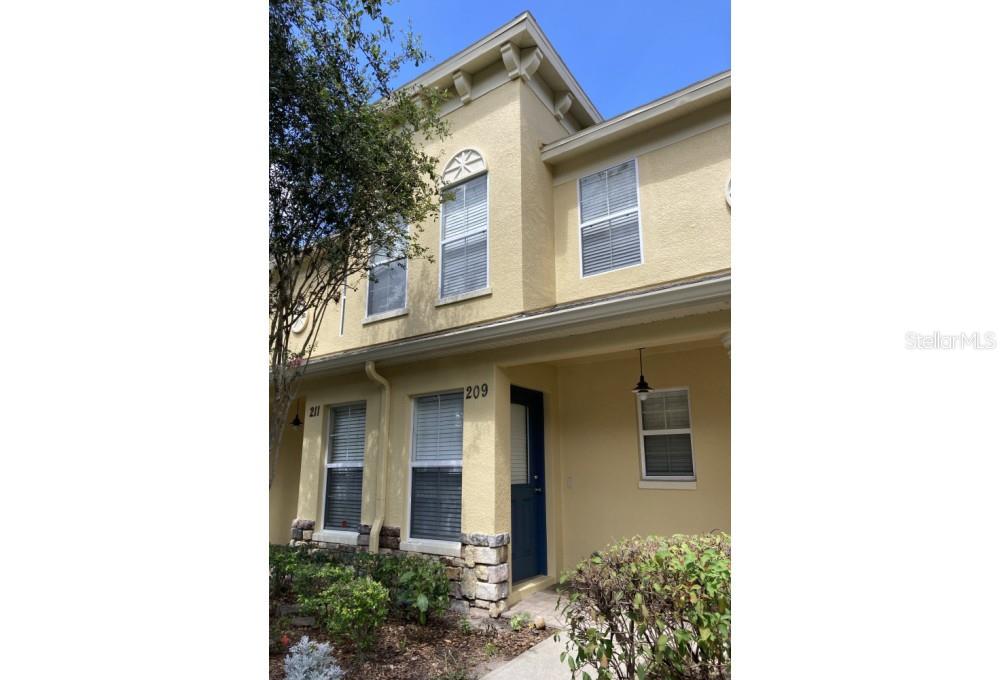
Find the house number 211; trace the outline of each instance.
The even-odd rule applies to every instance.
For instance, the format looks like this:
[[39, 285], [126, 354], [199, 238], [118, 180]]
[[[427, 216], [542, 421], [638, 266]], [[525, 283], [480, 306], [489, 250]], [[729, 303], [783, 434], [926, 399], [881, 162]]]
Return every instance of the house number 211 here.
[[466, 390], [465, 399], [477, 399], [481, 397], [485, 398], [488, 393], [488, 384], [484, 383], [481, 385], [466, 386]]

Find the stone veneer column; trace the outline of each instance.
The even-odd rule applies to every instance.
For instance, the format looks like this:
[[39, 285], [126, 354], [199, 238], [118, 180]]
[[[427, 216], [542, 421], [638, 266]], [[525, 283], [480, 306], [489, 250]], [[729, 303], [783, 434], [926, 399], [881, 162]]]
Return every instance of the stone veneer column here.
[[461, 534], [462, 550], [462, 571], [459, 591], [461, 595], [471, 606], [489, 610], [490, 616], [497, 617], [506, 609], [506, 601], [509, 595], [509, 552], [510, 534], [505, 532], [497, 534], [465, 533]]

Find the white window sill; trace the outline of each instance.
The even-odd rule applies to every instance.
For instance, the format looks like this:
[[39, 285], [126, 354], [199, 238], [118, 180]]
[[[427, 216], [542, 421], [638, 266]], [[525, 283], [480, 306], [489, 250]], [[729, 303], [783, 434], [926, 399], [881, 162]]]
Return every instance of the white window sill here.
[[468, 292], [439, 299], [435, 306], [439, 307], [476, 298], [492, 295], [492, 289], [488, 287], [479, 290]]
[[315, 541], [352, 545], [357, 545], [359, 532], [328, 530], [321, 530], [313, 532], [312, 539]]
[[406, 551], [456, 557], [461, 557], [461, 543], [457, 542], [423, 539], [407, 539], [400, 542], [400, 549]]
[[683, 481], [675, 480], [640, 480], [638, 484], [640, 489], [662, 489], [685, 490], [696, 490], [696, 481], [692, 480]]
[[368, 316], [362, 321], [362, 325], [365, 325], [382, 321], [407, 315], [409, 312], [408, 306], [403, 308], [389, 311], [374, 315]]
[[613, 268], [590, 274], [583, 274], [581, 270], [581, 279], [588, 279], [599, 276], [642, 266], [644, 263], [641, 259], [640, 262], [634, 264]]

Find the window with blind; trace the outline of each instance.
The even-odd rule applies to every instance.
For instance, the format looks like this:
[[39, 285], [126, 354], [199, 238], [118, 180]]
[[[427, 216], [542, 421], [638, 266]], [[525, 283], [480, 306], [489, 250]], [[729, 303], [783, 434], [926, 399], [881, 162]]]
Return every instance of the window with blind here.
[[487, 175], [483, 174], [465, 182], [449, 187], [445, 190], [453, 196], [442, 208], [440, 297], [444, 299], [486, 288], [488, 284], [488, 230]]
[[463, 395], [460, 391], [419, 397], [414, 400], [413, 440], [411, 462], [411, 480], [410, 537], [435, 540], [460, 541], [461, 519], [462, 448], [463, 422]]
[[649, 393], [645, 401], [638, 401], [641, 430], [641, 440], [643, 479], [693, 481], [695, 477], [688, 392], [687, 388], [667, 390], [655, 390]]
[[636, 165], [635, 159], [580, 179], [579, 184], [581, 235], [581, 269], [584, 277], [642, 263], [642, 256], [638, 201]]
[[403, 254], [404, 243], [393, 249], [382, 249], [372, 255], [368, 283], [367, 311], [366, 315], [370, 317], [403, 309], [406, 303], [407, 281], [407, 261]]
[[365, 426], [366, 404], [360, 403], [330, 407], [330, 429], [326, 467], [324, 530], [358, 531], [361, 517], [362, 482], [365, 444]]

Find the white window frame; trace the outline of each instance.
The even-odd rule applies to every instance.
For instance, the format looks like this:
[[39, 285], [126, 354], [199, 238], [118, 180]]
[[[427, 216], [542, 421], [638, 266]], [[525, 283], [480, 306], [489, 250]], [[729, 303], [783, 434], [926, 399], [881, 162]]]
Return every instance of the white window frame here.
[[[409, 264], [407, 261], [406, 270], [406, 275], [404, 278], [404, 295], [403, 304], [401, 307], [383, 312], [373, 315], [369, 313], [369, 303], [370, 297], [368, 288], [371, 284], [371, 271], [376, 266], [398, 262], [400, 260], [406, 260], [405, 255], [387, 262], [385, 261], [377, 263], [370, 261], [368, 269], [368, 279], [365, 292], [365, 316], [363, 323], [370, 323], [405, 315], [408, 314], [408, 290]], [[408, 223], [406, 226], [406, 234], [410, 233], [411, 227]], [[373, 261], [376, 256], [373, 252], [371, 258]]]
[[[693, 429], [693, 420], [690, 389], [686, 386], [674, 387], [650, 390], [649, 395], [672, 392], [684, 392], [686, 396], [689, 428], [680, 428], [649, 430], [644, 429], [642, 418], [642, 402], [636, 394], [635, 398], [639, 439], [640, 471], [641, 469], [640, 488], [659, 488], [694, 489], [697, 478], [697, 470]], [[691, 441], [692, 475], [651, 476], [646, 473], [645, 435], [668, 435], [670, 434], [689, 434]]]
[[[313, 533], [313, 540], [352, 545], [356, 545], [360, 532], [329, 529], [325, 528], [327, 492], [328, 469], [356, 468], [360, 467], [362, 471], [362, 499], [364, 490], [364, 460], [360, 464], [346, 463], [331, 463], [331, 441], [333, 429], [333, 414], [335, 408], [365, 404], [365, 459], [367, 454], [368, 406], [366, 400], [355, 400], [347, 402], [326, 405], [326, 411], [325, 444], [323, 448], [324, 462], [320, 500], [321, 512], [318, 524], [321, 528]], [[362, 500], [362, 515], [364, 509]]]
[[438, 305], [459, 301], [484, 295], [491, 293], [490, 283], [491, 275], [490, 257], [491, 253], [490, 242], [490, 179], [488, 169], [483, 170], [443, 187], [442, 191], [447, 192], [462, 184], [466, 184], [482, 176], [486, 175], [486, 213], [487, 217], [485, 230], [486, 236], [486, 282], [483, 287], [445, 297], [443, 293], [443, 285], [444, 263], [443, 253], [445, 245], [461, 238], [466, 238], [472, 234], [467, 233], [462, 236], [453, 237], [448, 239], [444, 239], [444, 210], [443, 205], [440, 212], [439, 229], [439, 267]]
[[[579, 272], [581, 279], [599, 276], [640, 266], [644, 264], [644, 243], [642, 221], [641, 217], [640, 182], [637, 158], [633, 157], [587, 174], [578, 178], [576, 183], [577, 189], [578, 223]], [[639, 236], [640, 262], [586, 275], [584, 273], [583, 229], [594, 224], [630, 214], [636, 212]], [[636, 206], [625, 210], [621, 210], [602, 217], [589, 220], [584, 222], [582, 218], [582, 180], [628, 162], [632, 162], [634, 168], [635, 176]]]
[[[400, 549], [405, 551], [461, 557], [461, 541], [449, 541], [411, 537], [413, 471], [414, 467], [434, 467], [461, 468], [463, 472], [463, 488], [464, 486], [464, 471], [463, 458], [451, 459], [446, 461], [420, 462], [414, 460], [415, 455], [416, 423], [415, 415], [417, 400], [421, 397], [456, 393], [464, 396], [463, 388], [439, 390], [410, 396], [410, 425], [411, 433], [406, 495], [406, 508], [405, 535], [400, 543]], [[463, 403], [463, 455], [464, 451], [464, 401]], [[463, 493], [462, 503], [464, 507], [465, 499]]]

